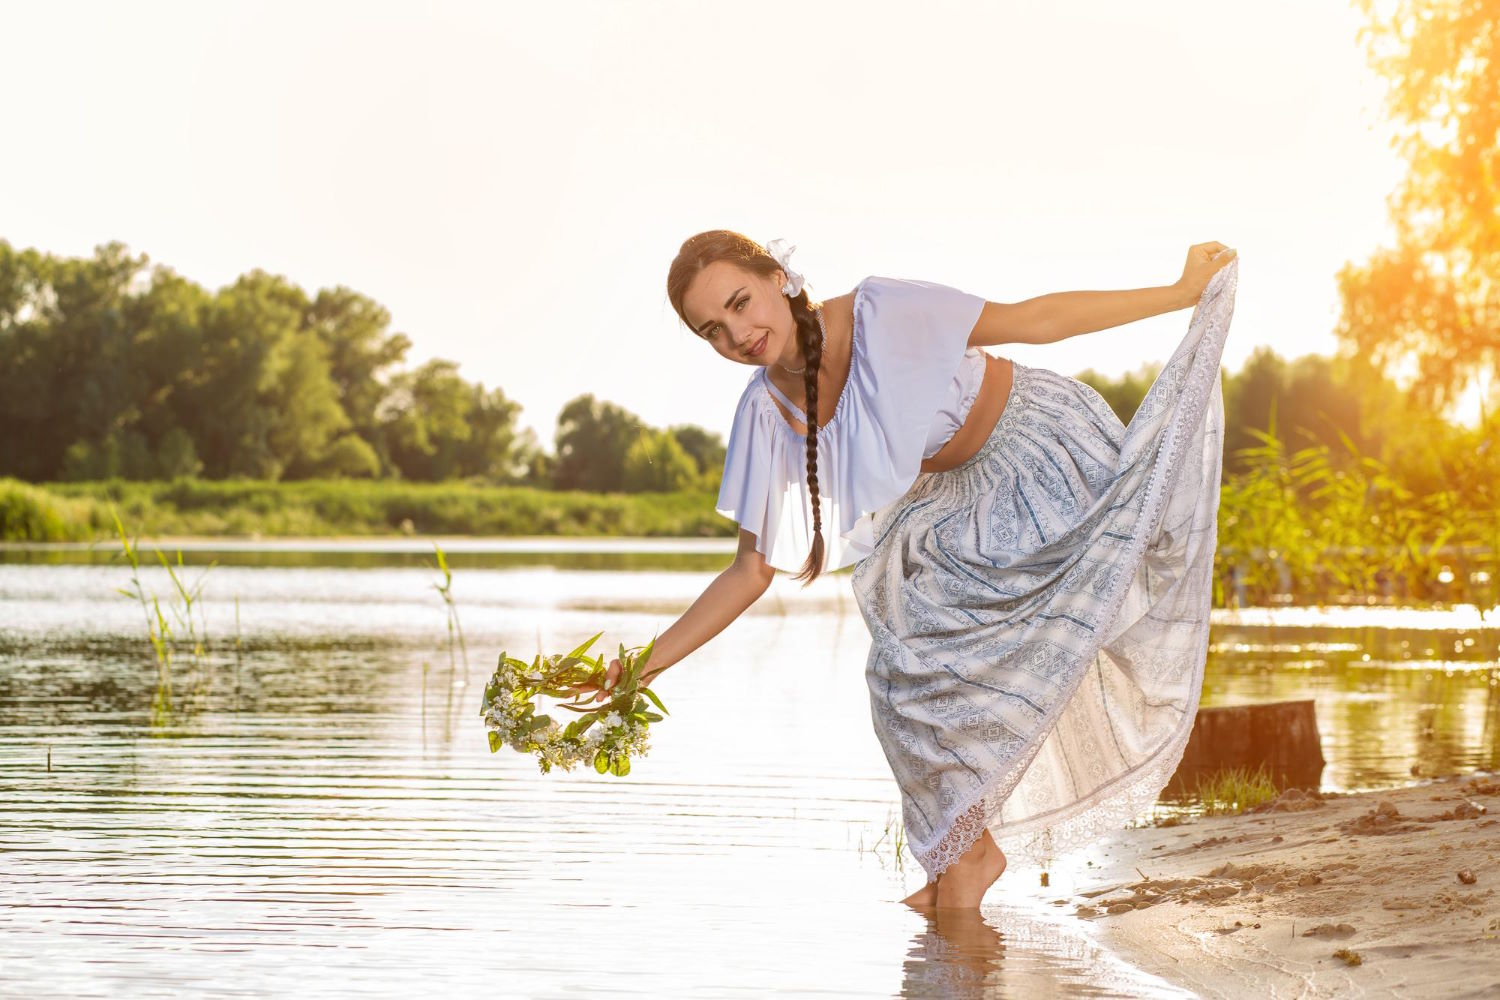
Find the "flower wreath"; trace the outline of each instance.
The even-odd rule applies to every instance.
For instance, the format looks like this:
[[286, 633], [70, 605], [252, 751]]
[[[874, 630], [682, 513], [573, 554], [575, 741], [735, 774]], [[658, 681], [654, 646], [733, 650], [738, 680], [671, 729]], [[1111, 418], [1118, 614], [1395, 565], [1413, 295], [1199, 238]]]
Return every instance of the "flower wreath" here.
[[[578, 692], [566, 690], [588, 683], [603, 689], [607, 672], [601, 653], [590, 659], [585, 652], [604, 633], [600, 632], [565, 656], [538, 656], [529, 664], [501, 652], [497, 669], [485, 687], [480, 712], [485, 721], [491, 753], [507, 744], [519, 752], [536, 754], [542, 773], [548, 773], [554, 764], [570, 771], [583, 760], [592, 760], [596, 772], [624, 776], [630, 772], [630, 757], [648, 755], [648, 725], [664, 717], [649, 710], [647, 699], [668, 715], [659, 697], [639, 682], [656, 639], [642, 647], [620, 648], [621, 673], [607, 701], [590, 710], [575, 702], [558, 706], [583, 714], [563, 728], [549, 716], [536, 714], [535, 697], [540, 694], [558, 698], [572, 697]], [[596, 720], [602, 725], [591, 730]]]

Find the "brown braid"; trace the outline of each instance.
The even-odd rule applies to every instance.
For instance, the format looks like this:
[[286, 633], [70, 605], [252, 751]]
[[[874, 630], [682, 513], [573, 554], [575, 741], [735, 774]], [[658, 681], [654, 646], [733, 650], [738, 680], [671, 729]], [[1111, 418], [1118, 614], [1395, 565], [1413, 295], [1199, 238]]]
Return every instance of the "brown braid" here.
[[821, 331], [804, 289], [791, 299], [792, 312], [796, 321], [799, 345], [806, 364], [804, 378], [806, 427], [807, 481], [812, 506], [814, 531], [811, 551], [802, 569], [793, 579], [805, 581], [804, 588], [820, 575], [824, 563], [825, 545], [821, 529], [821, 513], [817, 475], [817, 452], [819, 427], [818, 404], [818, 380], [823, 348]]
[[[821, 509], [817, 476], [818, 416], [818, 381], [823, 345], [821, 328], [805, 287], [789, 300], [801, 352], [806, 362], [804, 380], [807, 427], [807, 483], [813, 511], [813, 538], [811, 550], [800, 572], [792, 578], [808, 585], [823, 571], [825, 544], [821, 529]], [[684, 242], [670, 267], [667, 282], [668, 298], [683, 323], [691, 327], [684, 313], [683, 299], [693, 278], [708, 265], [717, 261], [727, 261], [758, 276], [770, 276], [781, 270], [780, 264], [755, 240], [732, 230], [711, 230], [696, 234]]]

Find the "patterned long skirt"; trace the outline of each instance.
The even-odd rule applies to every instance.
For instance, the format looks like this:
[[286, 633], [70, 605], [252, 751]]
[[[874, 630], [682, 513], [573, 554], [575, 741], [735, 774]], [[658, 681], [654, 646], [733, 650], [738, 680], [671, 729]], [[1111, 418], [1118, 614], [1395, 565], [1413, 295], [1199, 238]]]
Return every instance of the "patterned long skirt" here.
[[1016, 364], [1010, 397], [990, 437], [970, 460], [948, 471], [919, 475], [905, 495], [874, 514], [877, 547], [853, 568], [853, 590], [872, 639], [866, 670], [874, 728], [901, 791], [903, 819], [911, 851], [932, 882], [988, 829], [1007, 854], [1043, 861], [1122, 826], [1152, 804], [1180, 761], [1196, 713], [1207, 650], [1223, 441], [1220, 359], [1232, 312], [1238, 265], [1234, 260], [1214, 274], [1195, 309], [1187, 332], [1126, 427], [1091, 386], [1044, 368]]

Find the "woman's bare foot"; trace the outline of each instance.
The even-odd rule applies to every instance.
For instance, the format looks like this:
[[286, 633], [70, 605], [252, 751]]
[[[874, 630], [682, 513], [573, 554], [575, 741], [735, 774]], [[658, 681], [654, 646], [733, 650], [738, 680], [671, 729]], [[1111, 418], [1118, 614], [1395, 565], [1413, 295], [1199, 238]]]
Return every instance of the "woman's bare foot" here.
[[941, 874], [938, 879], [928, 883], [921, 889], [901, 901], [910, 906], [921, 909], [933, 908], [937, 904], [938, 894], [938, 884], [941, 879]]
[[999, 877], [1006, 867], [1006, 858], [987, 829], [966, 853], [944, 871], [938, 885], [936, 907], [940, 909], [951, 908], [977, 909], [986, 891]]

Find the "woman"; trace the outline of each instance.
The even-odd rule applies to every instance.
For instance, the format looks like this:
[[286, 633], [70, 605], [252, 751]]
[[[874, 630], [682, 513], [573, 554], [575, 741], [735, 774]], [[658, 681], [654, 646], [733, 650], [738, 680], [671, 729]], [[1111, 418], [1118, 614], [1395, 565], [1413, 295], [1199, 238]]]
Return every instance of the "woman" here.
[[[668, 297], [686, 326], [725, 358], [755, 368], [736, 410], [716, 509], [740, 523], [738, 556], [683, 616], [656, 639], [648, 677], [669, 667], [723, 629], [765, 591], [778, 568], [810, 583], [820, 572], [852, 564], [854, 594], [873, 638], [866, 671], [876, 732], [901, 791], [906, 836], [929, 882], [905, 901], [914, 906], [975, 908], [1006, 865], [1000, 842], [1041, 860], [1117, 827], [1152, 803], [1179, 762], [1196, 710], [1206, 654], [1223, 426], [1219, 365], [1237, 281], [1236, 252], [1216, 242], [1193, 246], [1177, 283], [1122, 292], [1069, 292], [1004, 304], [933, 282], [870, 276], [849, 293], [814, 304], [779, 240], [765, 247], [738, 233], [716, 229], [687, 239], [668, 272]], [[1190, 327], [1126, 427], [1096, 391], [1071, 377], [986, 354], [984, 346], [1051, 342], [1196, 304]], [[617, 661], [610, 663], [606, 688], [620, 675]]]

